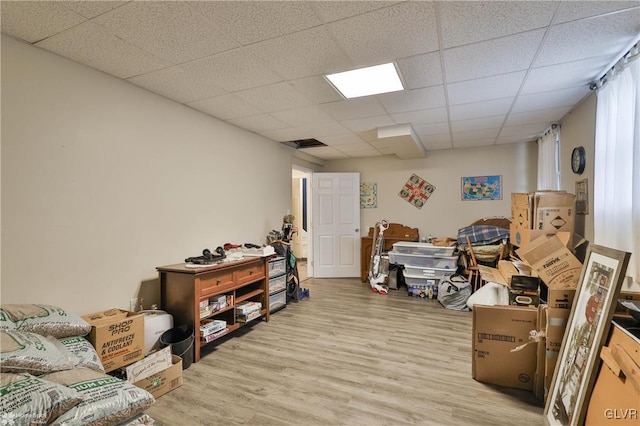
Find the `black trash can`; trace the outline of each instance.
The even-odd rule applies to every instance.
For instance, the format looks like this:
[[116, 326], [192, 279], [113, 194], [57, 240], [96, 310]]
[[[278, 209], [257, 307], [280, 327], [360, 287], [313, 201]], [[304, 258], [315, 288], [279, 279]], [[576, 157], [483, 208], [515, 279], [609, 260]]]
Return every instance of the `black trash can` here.
[[194, 332], [193, 327], [186, 325], [182, 325], [169, 329], [163, 333], [160, 338], [160, 342], [165, 346], [171, 345], [171, 351], [173, 355], [181, 356], [184, 370], [187, 369], [193, 361], [194, 357]]

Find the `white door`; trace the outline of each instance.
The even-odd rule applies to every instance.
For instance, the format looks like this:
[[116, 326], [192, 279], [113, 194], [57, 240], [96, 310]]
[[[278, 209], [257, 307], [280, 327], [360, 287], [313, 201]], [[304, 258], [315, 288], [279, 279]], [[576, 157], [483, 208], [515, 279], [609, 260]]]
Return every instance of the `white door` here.
[[313, 200], [312, 204], [313, 238], [313, 276], [317, 278], [340, 277], [360, 277], [360, 206], [359, 202], [360, 184], [359, 173], [313, 173]]

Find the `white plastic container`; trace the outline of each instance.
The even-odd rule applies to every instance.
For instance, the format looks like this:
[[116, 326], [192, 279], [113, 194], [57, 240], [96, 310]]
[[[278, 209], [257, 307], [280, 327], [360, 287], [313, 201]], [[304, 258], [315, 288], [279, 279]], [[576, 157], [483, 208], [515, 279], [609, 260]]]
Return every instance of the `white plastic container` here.
[[413, 267], [446, 269], [455, 270], [457, 267], [458, 256], [453, 256], [449, 257], [408, 254], [399, 253], [393, 250], [388, 252], [390, 263], [404, 265], [405, 267], [409, 266]]
[[456, 247], [455, 246], [451, 247], [437, 246], [429, 243], [415, 242], [397, 242], [393, 244], [393, 251], [402, 254], [411, 254], [435, 256], [440, 256], [451, 257], [455, 251]]
[[152, 352], [154, 350], [161, 348], [160, 338], [163, 333], [173, 327], [173, 319], [172, 315], [160, 310], [143, 310], [144, 316], [145, 352], [145, 356]]
[[423, 268], [419, 267], [405, 266], [404, 275], [405, 277], [424, 278], [430, 278], [441, 279], [448, 275], [450, 275], [455, 271], [451, 269], [441, 268], [443, 269], [435, 268]]

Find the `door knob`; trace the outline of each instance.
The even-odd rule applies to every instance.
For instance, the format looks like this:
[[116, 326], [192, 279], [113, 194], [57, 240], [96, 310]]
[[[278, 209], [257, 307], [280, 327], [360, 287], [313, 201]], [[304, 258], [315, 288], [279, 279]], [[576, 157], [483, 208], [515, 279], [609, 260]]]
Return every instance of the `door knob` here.
[[356, 227], [355, 232], [359, 232], [359, 228], [357, 228]]

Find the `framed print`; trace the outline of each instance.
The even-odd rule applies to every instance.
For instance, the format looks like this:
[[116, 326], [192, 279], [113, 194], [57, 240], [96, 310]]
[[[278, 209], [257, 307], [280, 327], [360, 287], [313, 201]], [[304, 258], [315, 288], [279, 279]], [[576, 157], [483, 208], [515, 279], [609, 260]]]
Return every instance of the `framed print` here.
[[377, 208], [377, 183], [364, 182], [360, 184], [360, 209], [369, 208]]
[[461, 186], [462, 200], [502, 200], [502, 184], [500, 175], [495, 175], [493, 176], [485, 176], [463, 177], [461, 179]]
[[412, 174], [401, 190], [398, 195], [416, 208], [421, 209], [432, 194], [435, 191], [436, 187], [415, 174]]
[[596, 245], [590, 245], [583, 266], [576, 296], [567, 325], [550, 390], [547, 399], [544, 412], [545, 425], [583, 425], [590, 396], [600, 361], [600, 351], [607, 337], [615, 308], [630, 257], [630, 253], [620, 251]]
[[580, 214], [584, 215], [589, 214], [588, 191], [588, 182], [587, 178], [582, 180], [576, 181], [575, 186], [576, 184], [576, 214]]

